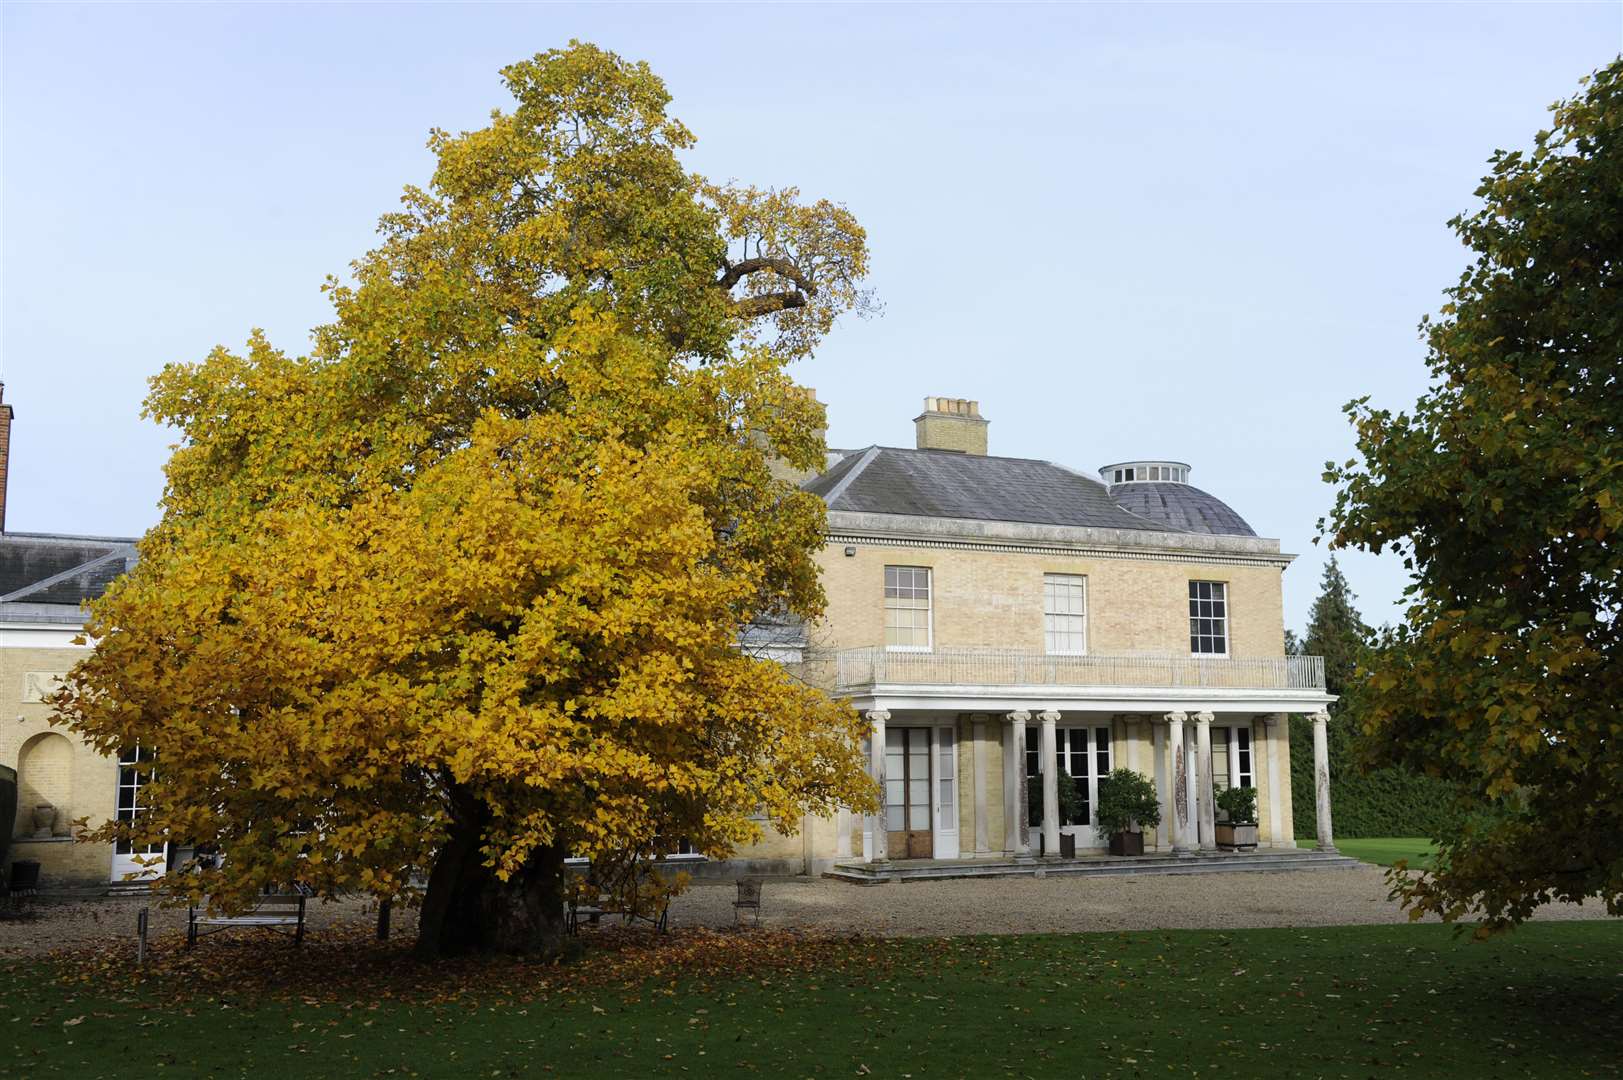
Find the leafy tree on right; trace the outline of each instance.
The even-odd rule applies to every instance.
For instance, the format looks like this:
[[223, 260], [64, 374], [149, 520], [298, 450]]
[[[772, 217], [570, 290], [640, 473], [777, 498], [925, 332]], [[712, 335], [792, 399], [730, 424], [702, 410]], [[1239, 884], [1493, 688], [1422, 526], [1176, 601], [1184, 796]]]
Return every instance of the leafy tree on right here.
[[1585, 80], [1582, 93], [1553, 107], [1554, 121], [1528, 151], [1496, 152], [1477, 195], [1482, 207], [1449, 223], [1475, 256], [1436, 318], [1422, 322], [1434, 384], [1410, 412], [1390, 413], [1361, 399], [1348, 405], [1360, 456], [1325, 473], [1338, 492], [1327, 527], [1334, 546], [1399, 551], [1412, 575], [1408, 615], [1368, 655], [1359, 711], [1373, 765], [1402, 765], [1459, 782], [1477, 810], [1446, 831], [1436, 872], [1398, 872], [1395, 883], [1414, 913], [1480, 919], [1485, 932], [1516, 924], [1552, 900], [1602, 899], [1611, 914], [1623, 914], [1623, 547], [1616, 535], [1623, 526], [1623, 267], [1623, 63], [1623, 57]]

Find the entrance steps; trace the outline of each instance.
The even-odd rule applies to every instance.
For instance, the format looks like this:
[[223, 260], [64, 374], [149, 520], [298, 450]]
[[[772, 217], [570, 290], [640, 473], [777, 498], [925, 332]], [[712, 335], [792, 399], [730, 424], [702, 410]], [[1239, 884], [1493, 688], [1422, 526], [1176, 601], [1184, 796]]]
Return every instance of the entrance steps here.
[[1308, 850], [1263, 848], [1248, 852], [1200, 852], [1187, 855], [1160, 853], [1121, 857], [1092, 855], [1071, 859], [1026, 858], [1022, 859], [900, 860], [882, 864], [850, 862], [836, 864], [824, 877], [864, 885], [932, 880], [1001, 877], [1177, 875], [1249, 872], [1277, 872], [1346, 869], [1364, 864], [1338, 853]]

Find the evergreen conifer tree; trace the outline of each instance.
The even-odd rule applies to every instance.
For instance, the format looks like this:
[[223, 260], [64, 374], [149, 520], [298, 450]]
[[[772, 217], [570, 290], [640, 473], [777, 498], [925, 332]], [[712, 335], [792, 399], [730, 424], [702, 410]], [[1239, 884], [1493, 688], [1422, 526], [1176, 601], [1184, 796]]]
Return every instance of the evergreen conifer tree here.
[[1370, 629], [1353, 605], [1354, 596], [1333, 554], [1324, 569], [1321, 581], [1321, 592], [1311, 608], [1309, 623], [1303, 645], [1304, 653], [1324, 657], [1327, 689], [1332, 694], [1345, 695], [1352, 686], [1360, 652], [1370, 641]]

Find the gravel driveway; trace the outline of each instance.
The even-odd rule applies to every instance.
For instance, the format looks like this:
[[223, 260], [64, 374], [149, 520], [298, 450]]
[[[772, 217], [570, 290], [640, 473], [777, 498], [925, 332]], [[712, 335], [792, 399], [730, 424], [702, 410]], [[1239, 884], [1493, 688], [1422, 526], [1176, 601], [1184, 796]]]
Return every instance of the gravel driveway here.
[[[1383, 867], [1363, 866], [1333, 870], [1149, 876], [1065, 876], [943, 880], [861, 886], [827, 880], [793, 879], [765, 883], [761, 925], [774, 928], [856, 932], [890, 936], [946, 936], [966, 934], [1050, 933], [1127, 930], [1319, 926], [1408, 922], [1407, 914], [1387, 896]], [[725, 883], [695, 885], [672, 906], [671, 925], [728, 925], [736, 890]], [[1556, 905], [1541, 910], [1538, 919], [1605, 918], [1603, 905]]]
[[[1198, 875], [970, 879], [862, 886], [822, 879], [773, 879], [764, 885], [761, 923], [768, 928], [891, 936], [932, 936], [1199, 928], [1228, 928], [1403, 923], [1408, 916], [1389, 899], [1381, 867], [1362, 866], [1338, 870]], [[41, 903], [33, 920], [0, 922], [0, 957], [13, 957], [133, 935], [140, 898], [112, 898], [86, 902]], [[671, 927], [732, 925], [735, 890], [730, 882], [697, 883], [672, 904]], [[360, 901], [310, 905], [311, 930], [341, 922], [372, 924], [376, 905]], [[1591, 905], [1555, 905], [1541, 910], [1538, 919], [1604, 918], [1604, 907]], [[185, 910], [152, 908], [152, 935], [184, 932]], [[415, 933], [415, 913], [401, 908], [392, 917], [395, 933]]]

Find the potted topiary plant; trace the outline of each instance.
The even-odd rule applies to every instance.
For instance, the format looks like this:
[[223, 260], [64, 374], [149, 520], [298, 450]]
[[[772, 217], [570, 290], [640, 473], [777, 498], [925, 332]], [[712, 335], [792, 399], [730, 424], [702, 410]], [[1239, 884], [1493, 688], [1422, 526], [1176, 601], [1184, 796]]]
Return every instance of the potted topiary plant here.
[[[1062, 767], [1057, 773], [1058, 820], [1061, 826], [1077, 824], [1083, 815], [1084, 801], [1075, 781]], [[1029, 820], [1035, 824], [1042, 820], [1043, 788], [1041, 783], [1034, 780], [1029, 786]], [[1064, 858], [1074, 858], [1076, 853], [1076, 837], [1062, 832], [1059, 838], [1059, 855]], [[1043, 832], [1038, 829], [1038, 848], [1040, 854], [1046, 854]]]
[[1257, 790], [1253, 787], [1229, 787], [1217, 793], [1215, 801], [1218, 809], [1226, 815], [1227, 820], [1215, 823], [1215, 840], [1220, 848], [1252, 850], [1258, 846], [1257, 803]]
[[1161, 822], [1160, 805], [1152, 782], [1142, 774], [1126, 768], [1118, 768], [1099, 781], [1098, 807], [1095, 817], [1097, 828], [1109, 837], [1109, 850], [1112, 855], [1142, 855], [1144, 850], [1143, 827], [1156, 828]]

